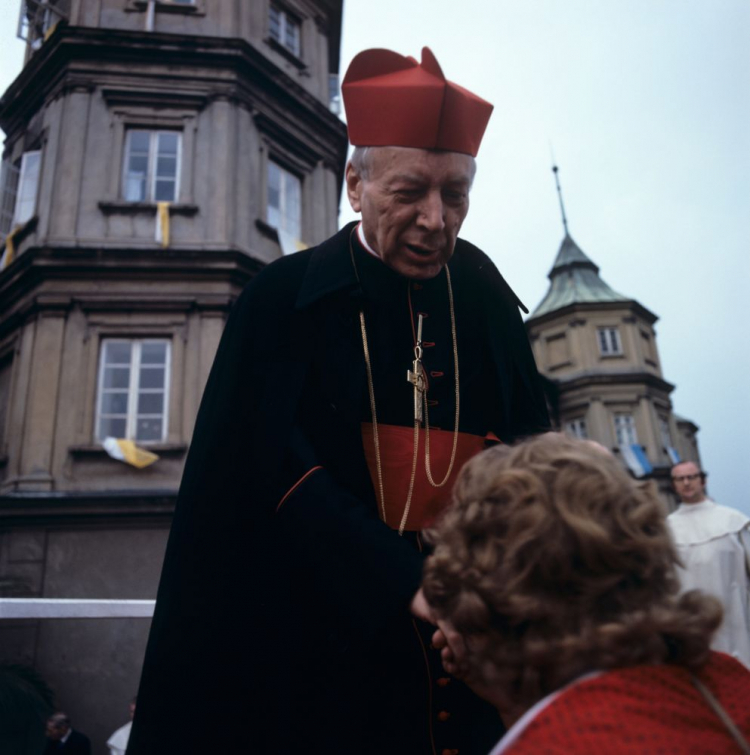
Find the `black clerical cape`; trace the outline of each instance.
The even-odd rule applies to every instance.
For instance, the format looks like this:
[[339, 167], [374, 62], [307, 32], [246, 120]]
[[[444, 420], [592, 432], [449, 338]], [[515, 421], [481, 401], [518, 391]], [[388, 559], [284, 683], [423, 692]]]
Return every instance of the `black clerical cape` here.
[[[429, 709], [435, 681], [425, 673], [424, 648], [414, 642], [418, 628], [407, 608], [420, 583], [423, 556], [413, 538], [403, 537], [381, 521], [363, 449], [361, 426], [367, 408], [367, 387], [358, 310], [371, 307], [353, 269], [349, 246], [353, 226], [349, 226], [318, 247], [283, 258], [266, 267], [243, 291], [228, 321], [202, 401], [173, 520], [145, 662], [129, 754], [229, 752], [348, 755], [426, 755], [443, 746], [438, 721], [476, 731], [474, 749], [460, 748], [461, 755], [486, 752], [497, 737], [498, 722], [480, 706], [476, 719], [462, 717], [461, 701], [454, 712]], [[505, 442], [547, 428], [547, 411], [516, 298], [486, 254], [461, 239], [450, 262], [458, 313], [470, 304], [482, 328], [465, 341], [485, 351], [483, 362], [491, 372], [487, 427]], [[406, 364], [398, 364], [407, 391]]]

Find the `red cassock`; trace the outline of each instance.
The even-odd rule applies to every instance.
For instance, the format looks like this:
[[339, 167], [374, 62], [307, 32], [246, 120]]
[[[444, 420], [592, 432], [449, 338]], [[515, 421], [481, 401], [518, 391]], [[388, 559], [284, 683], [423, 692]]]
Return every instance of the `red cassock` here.
[[[725, 726], [694, 686], [686, 669], [670, 665], [656, 665], [617, 669], [572, 685], [538, 713], [510, 747], [493, 751], [516, 755], [544, 753], [574, 755], [671, 754], [725, 755], [740, 751]], [[696, 676], [707, 686], [744, 736], [750, 740], [750, 673], [734, 659], [721, 653], [712, 653], [709, 662]]]

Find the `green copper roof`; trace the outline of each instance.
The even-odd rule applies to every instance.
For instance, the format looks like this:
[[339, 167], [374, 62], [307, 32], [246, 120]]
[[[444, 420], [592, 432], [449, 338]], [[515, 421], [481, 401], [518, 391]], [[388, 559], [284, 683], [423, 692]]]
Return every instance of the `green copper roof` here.
[[618, 293], [599, 277], [599, 269], [584, 253], [567, 233], [563, 240], [552, 268], [548, 276], [551, 282], [548, 292], [532, 314], [531, 318], [544, 315], [575, 303], [590, 303], [620, 301], [629, 301], [630, 299]]

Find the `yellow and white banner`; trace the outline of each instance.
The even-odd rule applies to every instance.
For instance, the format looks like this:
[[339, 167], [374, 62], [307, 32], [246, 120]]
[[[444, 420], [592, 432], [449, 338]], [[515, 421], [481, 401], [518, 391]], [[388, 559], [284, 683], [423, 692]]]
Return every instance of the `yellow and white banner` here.
[[284, 255], [288, 255], [298, 251], [301, 251], [309, 247], [305, 243], [298, 239], [293, 235], [281, 229], [277, 229], [277, 232], [280, 246]]
[[106, 437], [102, 443], [103, 447], [113, 459], [119, 460], [138, 468], [144, 468], [154, 463], [160, 458], [158, 455], [136, 446], [132, 440], [120, 439], [112, 437]]
[[0, 272], [6, 268], [12, 263], [15, 256], [15, 236], [20, 229], [21, 226], [17, 226], [6, 236], [4, 249], [0, 258]]
[[170, 202], [160, 200], [157, 204], [157, 211], [155, 235], [155, 240], [160, 243], [163, 248], [168, 247], [170, 242], [170, 214], [169, 212]]

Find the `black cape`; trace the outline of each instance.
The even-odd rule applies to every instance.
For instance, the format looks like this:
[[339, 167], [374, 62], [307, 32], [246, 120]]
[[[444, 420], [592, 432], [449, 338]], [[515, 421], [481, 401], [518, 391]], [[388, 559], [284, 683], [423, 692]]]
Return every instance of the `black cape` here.
[[[375, 497], [362, 447], [361, 418], [366, 379], [358, 317], [363, 295], [350, 262], [350, 225], [318, 247], [283, 258], [266, 267], [244, 290], [228, 320], [202, 402], [176, 506], [145, 661], [128, 755], [229, 752], [354, 754], [379, 751], [374, 733], [413, 726], [406, 711], [402, 721], [384, 720], [381, 709], [390, 684], [398, 684], [404, 659], [382, 651], [394, 621], [408, 621], [408, 605], [421, 582], [422, 554], [378, 519]], [[500, 396], [491, 429], [505, 442], [548, 428], [548, 419], [538, 375], [518, 309], [520, 303], [485, 253], [459, 239], [450, 266], [464, 293], [482, 308]], [[286, 499], [277, 512], [278, 503], [308, 471], [319, 466]], [[403, 752], [393, 743], [388, 755]]]

